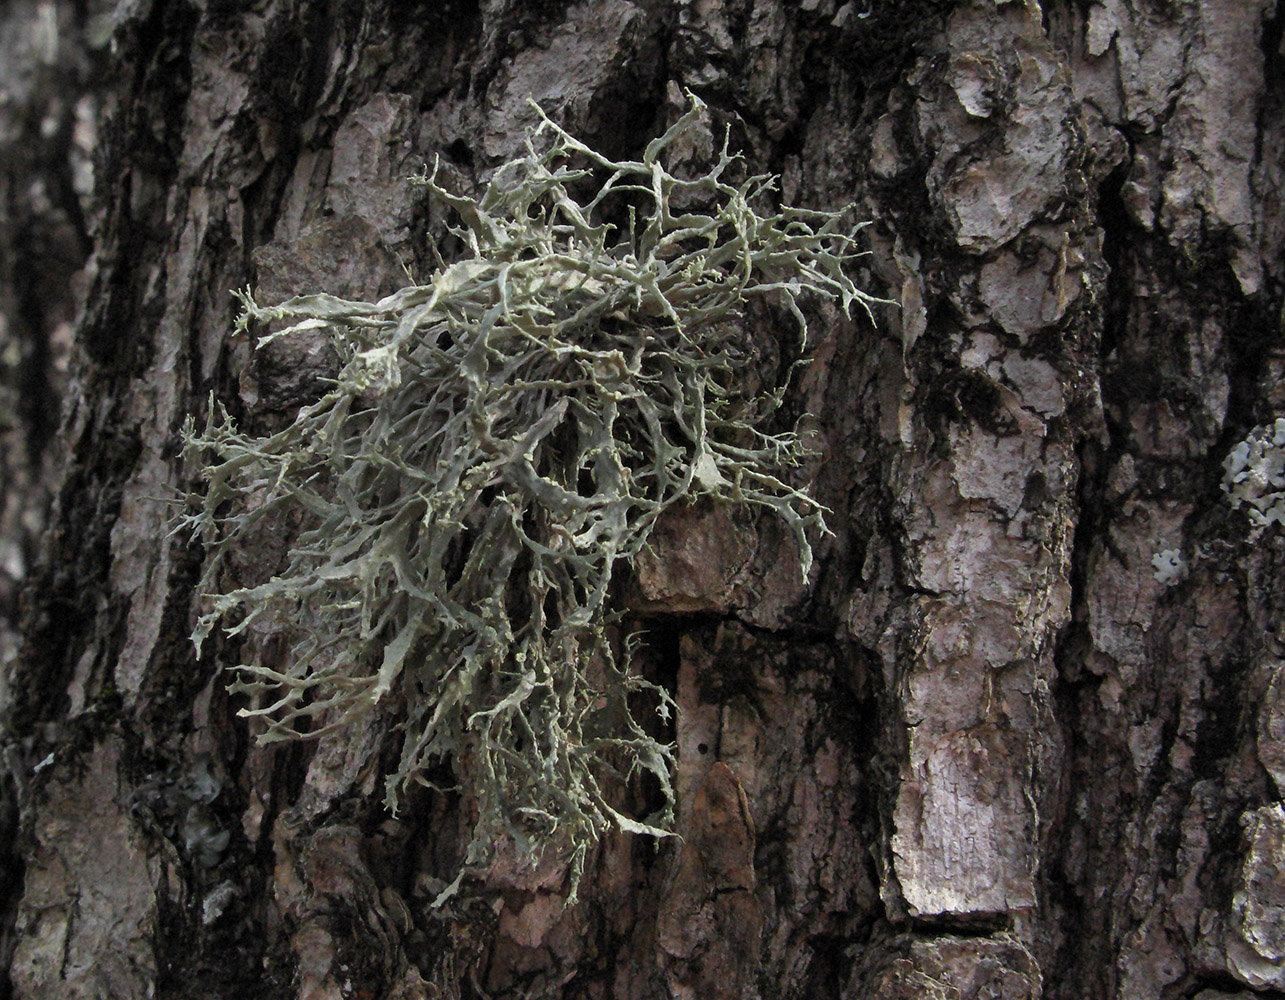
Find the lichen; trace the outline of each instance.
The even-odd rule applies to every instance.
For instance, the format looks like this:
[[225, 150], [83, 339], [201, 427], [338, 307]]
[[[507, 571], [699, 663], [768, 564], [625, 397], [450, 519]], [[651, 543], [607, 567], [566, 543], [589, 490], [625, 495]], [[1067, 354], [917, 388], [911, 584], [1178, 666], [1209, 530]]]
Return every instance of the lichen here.
[[1188, 566], [1180, 549], [1167, 549], [1155, 553], [1151, 559], [1156, 581], [1167, 587], [1173, 587], [1185, 580], [1188, 574]]
[[[701, 498], [766, 507], [792, 526], [804, 577], [812, 560], [808, 535], [824, 530], [823, 511], [792, 472], [808, 452], [799, 436], [772, 423], [807, 337], [803, 297], [817, 293], [849, 311], [875, 302], [847, 276], [856, 231], [839, 214], [790, 208], [769, 210], [775, 182], [760, 175], [732, 185], [727, 142], [709, 173], [685, 180], [666, 172], [661, 154], [703, 117], [695, 98], [689, 111], [634, 162], [602, 157], [541, 115], [523, 157], [500, 167], [478, 199], [446, 191], [435, 169], [415, 179], [457, 214], [464, 256], [379, 302], [355, 302], [318, 292], [264, 307], [244, 291], [240, 327], [286, 324], [257, 342], [323, 329], [343, 362], [331, 388], [283, 429], [264, 437], [245, 433], [213, 399], [203, 429], [188, 419], [184, 452], [204, 485], [189, 497], [182, 523], [207, 546], [200, 591], [207, 603], [192, 636], [198, 649], [213, 628], [289, 637], [291, 650], [280, 663], [239, 663], [230, 690], [252, 700], [240, 713], [264, 724], [261, 741], [318, 737], [354, 723], [389, 698], [405, 732], [400, 762], [387, 780], [387, 805], [437, 765], [448, 764], [478, 813], [465, 867], [484, 865], [504, 834], [534, 858], [551, 846], [570, 860], [573, 887], [589, 848], [607, 827], [664, 836], [673, 822], [672, 748], [653, 736], [638, 712], [646, 704], [668, 717], [671, 695], [629, 669], [634, 639], [620, 637], [611, 586], [618, 569], [638, 556], [665, 510]], [[264, 527], [287, 524], [293, 516], [304, 521], [277, 576], [244, 587], [225, 584], [228, 558]], [[755, 298], [775, 305], [787, 328], [777, 337], [787, 361], [774, 372], [756, 356], [744, 309]], [[613, 807], [607, 786], [641, 772], [654, 777], [664, 804], [638, 820]]]
[[1264, 528], [1273, 523], [1285, 524], [1285, 418], [1278, 418], [1272, 424], [1255, 427], [1225, 458], [1223, 487], [1233, 508], [1245, 507], [1255, 527]]

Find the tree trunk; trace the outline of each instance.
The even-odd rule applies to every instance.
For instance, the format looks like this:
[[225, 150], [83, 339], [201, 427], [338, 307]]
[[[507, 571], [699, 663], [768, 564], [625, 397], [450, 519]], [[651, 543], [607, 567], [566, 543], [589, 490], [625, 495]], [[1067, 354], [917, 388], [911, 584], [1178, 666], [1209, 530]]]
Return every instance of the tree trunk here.
[[[1254, 525], [1224, 492], [1224, 459], [1252, 429], [1285, 414], [1282, 23], [1273, 0], [694, 0], [326, 2], [95, 4], [13, 0], [0, 28], [0, 552], [2, 996], [18, 998], [881, 998], [1220, 998], [1285, 992], [1285, 655], [1276, 631], [1285, 600], [1283, 524]], [[618, 598], [647, 635], [637, 668], [674, 693], [680, 840], [612, 833], [599, 844], [571, 907], [564, 872], [498, 863], [440, 908], [432, 905], [462, 861], [468, 794], [422, 790], [390, 816], [379, 790], [400, 745], [393, 715], [318, 742], [257, 745], [219, 668], [240, 662], [236, 639], [212, 640], [199, 660], [190, 642], [203, 552], [170, 530], [170, 497], [196, 487], [179, 458], [181, 425], [213, 395], [257, 427], [277, 426], [318, 392], [324, 364], [302, 347], [251, 353], [228, 290], [253, 285], [263, 303], [318, 290], [369, 299], [431, 270], [443, 219], [404, 179], [435, 156], [466, 191], [521, 149], [532, 97], [560, 124], [611, 156], [635, 157], [686, 108], [685, 88], [701, 96], [755, 171], [780, 173], [783, 201], [870, 218], [862, 286], [896, 301], [869, 324], [827, 314], [786, 409], [816, 415], [815, 493], [832, 511], [806, 588], [791, 575], [788, 532], [739, 508], [693, 507], [664, 520]]]

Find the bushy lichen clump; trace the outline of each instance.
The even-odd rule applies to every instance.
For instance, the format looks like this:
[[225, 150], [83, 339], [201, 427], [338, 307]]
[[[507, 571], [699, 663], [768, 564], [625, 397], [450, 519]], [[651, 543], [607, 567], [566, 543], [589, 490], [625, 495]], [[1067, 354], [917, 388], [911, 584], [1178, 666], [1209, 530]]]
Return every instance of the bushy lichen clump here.
[[[811, 558], [807, 532], [823, 528], [820, 506], [787, 477], [806, 452], [797, 435], [766, 430], [785, 385], [752, 388], [757, 366], [741, 315], [748, 300], [766, 297], [793, 317], [801, 344], [807, 325], [796, 300], [810, 291], [866, 309], [871, 301], [844, 272], [855, 248], [838, 215], [788, 208], [760, 215], [774, 183], [760, 176], [733, 186], [723, 178], [736, 159], [725, 151], [706, 175], [680, 180], [662, 167], [661, 153], [702, 117], [698, 103], [636, 161], [612, 162], [542, 117], [524, 157], [501, 167], [478, 200], [450, 193], [429, 174], [416, 179], [458, 214], [468, 256], [374, 304], [313, 293], [265, 308], [244, 293], [242, 323], [285, 323], [263, 340], [324, 329], [344, 363], [332, 388], [275, 435], [251, 437], [213, 406], [203, 430], [185, 428], [186, 456], [199, 467], [205, 490], [192, 498], [186, 518], [209, 551], [201, 588], [209, 603], [192, 636], [198, 647], [217, 623], [289, 636], [294, 647], [281, 664], [240, 664], [232, 690], [254, 698], [244, 714], [266, 723], [265, 741], [323, 735], [357, 720], [392, 694], [406, 732], [400, 763], [387, 782], [387, 803], [436, 764], [449, 761], [480, 812], [467, 862], [485, 863], [498, 836], [508, 833], [524, 848], [571, 850], [577, 871], [588, 845], [608, 826], [663, 835], [672, 821], [671, 749], [650, 736], [634, 714], [648, 697], [666, 715], [670, 696], [632, 673], [612, 633], [608, 593], [617, 565], [638, 555], [662, 511], [700, 497], [769, 507], [793, 527], [805, 575]], [[279, 575], [257, 585], [223, 589], [224, 562], [254, 531], [302, 514], [306, 521]], [[641, 771], [656, 777], [667, 805], [639, 822], [612, 808], [603, 781]], [[634, 205], [619, 228], [600, 221], [607, 200]], [[571, 194], [597, 185], [584, 202]]]

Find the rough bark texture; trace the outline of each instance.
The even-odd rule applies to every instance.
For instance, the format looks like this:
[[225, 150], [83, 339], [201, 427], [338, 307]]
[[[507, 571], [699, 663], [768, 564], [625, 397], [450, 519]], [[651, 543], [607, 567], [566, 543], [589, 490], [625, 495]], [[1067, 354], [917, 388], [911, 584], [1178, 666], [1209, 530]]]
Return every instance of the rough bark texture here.
[[[1221, 493], [1222, 457], [1254, 426], [1285, 412], [1282, 22], [1274, 0], [801, 0], [477, 0], [107, 4], [13, 0], [0, 15], [0, 647], [4, 755], [0, 805], [0, 993], [16, 998], [181, 997], [944, 998], [1224, 998], [1285, 992], [1285, 655], [1276, 630], [1285, 606], [1285, 538], [1279, 525], [1255, 533]], [[665, 524], [623, 595], [649, 636], [641, 667], [676, 693], [681, 841], [604, 840], [570, 909], [563, 874], [501, 864], [443, 911], [429, 906], [460, 859], [466, 803], [425, 791], [391, 819], [377, 791], [398, 737], [388, 724], [308, 745], [258, 748], [217, 673], [237, 650], [217, 645], [198, 663], [188, 641], [201, 553], [166, 535], [166, 493], [186, 486], [176, 455], [180, 423], [213, 393], [258, 426], [272, 426], [317, 391], [325, 359], [236, 341], [229, 289], [254, 283], [263, 302], [310, 290], [375, 296], [428, 269], [443, 220], [403, 179], [436, 155], [466, 188], [520, 147], [531, 95], [562, 123], [612, 155], [634, 155], [684, 107], [684, 87], [704, 98], [755, 167], [781, 173], [786, 201], [824, 208], [854, 201], [874, 225], [865, 284], [899, 302], [872, 327], [829, 316], [789, 407], [818, 417], [817, 493], [833, 512], [807, 587], [790, 575], [786, 533], [743, 512], [695, 507]], [[1157, 572], [1153, 555], [1180, 550], [1186, 575]]]

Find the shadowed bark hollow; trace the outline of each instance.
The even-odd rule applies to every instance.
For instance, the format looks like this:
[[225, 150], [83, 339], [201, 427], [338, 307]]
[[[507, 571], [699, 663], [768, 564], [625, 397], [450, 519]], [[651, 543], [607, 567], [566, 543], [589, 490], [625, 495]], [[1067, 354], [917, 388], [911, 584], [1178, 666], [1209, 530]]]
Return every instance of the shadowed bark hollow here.
[[[1255, 527], [1223, 494], [1224, 458], [1253, 428], [1285, 415], [1282, 17], [1274, 0], [662, 0], [259, 3], [11, 1], [0, 14], [0, 961], [0, 998], [102, 998], [817, 998], [1234, 998], [1285, 992], [1285, 649], [1285, 527]], [[562, 867], [524, 868], [508, 854], [436, 910], [469, 837], [468, 795], [423, 789], [388, 814], [381, 785], [400, 748], [397, 706], [322, 741], [258, 746], [219, 670], [243, 656], [236, 640], [212, 638], [199, 660], [190, 642], [203, 552], [169, 531], [168, 497], [191, 488], [179, 457], [181, 425], [213, 395], [254, 428], [279, 426], [323, 390], [331, 361], [304, 339], [253, 352], [228, 290], [253, 285], [265, 303], [316, 290], [370, 299], [434, 269], [434, 245], [451, 248], [444, 215], [405, 181], [437, 156], [451, 185], [471, 191], [521, 148], [534, 100], [569, 130], [612, 157], [635, 157], [686, 108], [686, 89], [710, 105], [712, 132], [681, 155], [706, 165], [725, 126], [752, 169], [780, 174], [783, 201], [873, 219], [859, 284], [894, 301], [870, 324], [818, 309], [811, 363], [792, 383], [785, 415], [813, 414], [815, 495], [832, 511], [806, 586], [798, 580], [788, 530], [750, 510], [699, 504], [670, 515], [619, 590], [629, 623], [647, 632], [637, 668], [676, 697], [677, 792], [679, 841], [610, 834], [590, 858], [575, 906]], [[272, 567], [299, 526], [282, 523], [241, 568]], [[620, 786], [621, 804], [641, 816], [657, 792], [639, 782]]]

